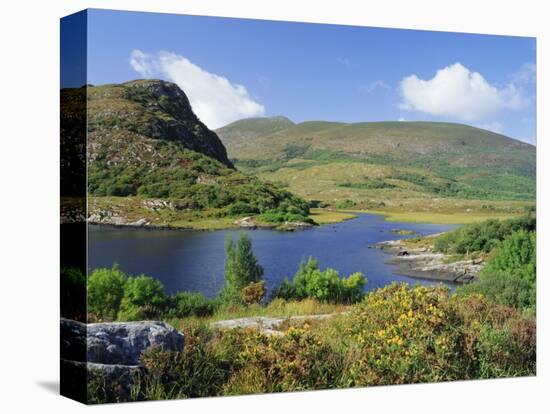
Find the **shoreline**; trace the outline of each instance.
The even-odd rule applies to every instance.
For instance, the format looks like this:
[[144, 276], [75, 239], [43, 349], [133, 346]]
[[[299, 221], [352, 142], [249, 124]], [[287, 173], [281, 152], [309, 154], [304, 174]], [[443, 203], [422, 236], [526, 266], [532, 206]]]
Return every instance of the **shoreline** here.
[[[441, 253], [435, 253], [430, 249], [425, 247], [421, 248], [408, 248], [403, 241], [407, 239], [402, 239], [398, 240], [390, 240], [377, 243], [373, 246], [393, 256], [384, 263], [396, 266], [397, 268], [396, 274], [417, 279], [432, 280], [457, 284], [463, 284], [470, 283], [478, 279], [479, 272], [483, 267], [485, 263], [481, 260], [464, 260], [449, 262], [448, 259], [451, 256]], [[442, 233], [426, 236], [430, 238], [436, 237]]]

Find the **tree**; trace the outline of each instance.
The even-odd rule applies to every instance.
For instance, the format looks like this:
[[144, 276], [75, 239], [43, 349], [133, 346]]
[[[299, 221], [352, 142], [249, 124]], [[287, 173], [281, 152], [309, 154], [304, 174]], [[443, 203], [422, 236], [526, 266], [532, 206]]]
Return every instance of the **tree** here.
[[240, 233], [239, 237], [235, 243], [232, 236], [228, 234], [225, 245], [226, 255], [224, 277], [225, 275], [226, 285], [222, 293], [223, 300], [229, 303], [235, 303], [240, 302], [241, 292], [249, 283], [261, 282], [263, 274], [263, 268], [257, 261], [252, 249], [252, 243], [250, 237], [245, 233]]
[[119, 268], [116, 264], [110, 269], [98, 269], [93, 271], [89, 277], [87, 286], [88, 294], [88, 311], [95, 314], [98, 319], [116, 319], [124, 292], [124, 287], [127, 280], [126, 276]]

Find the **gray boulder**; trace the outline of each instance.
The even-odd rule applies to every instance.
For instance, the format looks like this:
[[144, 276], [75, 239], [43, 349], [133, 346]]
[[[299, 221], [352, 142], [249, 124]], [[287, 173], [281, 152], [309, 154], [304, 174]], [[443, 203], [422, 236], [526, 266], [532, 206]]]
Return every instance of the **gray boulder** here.
[[157, 347], [165, 351], [182, 351], [184, 346], [184, 335], [166, 323], [156, 321], [120, 322], [86, 324], [72, 320], [61, 318], [61, 355], [63, 359], [102, 364], [123, 365], [138, 365], [141, 354], [150, 347]]
[[88, 362], [104, 364], [138, 365], [141, 354], [150, 347], [157, 347], [165, 351], [182, 351], [184, 344], [184, 336], [168, 324], [156, 321], [142, 321], [140, 322], [120, 322], [88, 324], [87, 329], [87, 358]]

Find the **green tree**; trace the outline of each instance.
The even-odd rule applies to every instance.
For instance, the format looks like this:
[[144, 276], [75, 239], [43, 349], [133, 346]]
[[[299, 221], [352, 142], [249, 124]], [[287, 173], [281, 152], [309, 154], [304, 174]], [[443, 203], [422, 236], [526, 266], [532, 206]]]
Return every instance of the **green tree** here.
[[230, 303], [235, 303], [240, 302], [241, 292], [248, 284], [261, 281], [264, 272], [262, 267], [258, 262], [253, 252], [251, 238], [245, 233], [240, 233], [239, 237], [235, 243], [231, 234], [227, 236], [225, 246], [226, 256], [224, 277], [225, 275], [226, 284], [222, 294], [224, 301]]
[[163, 307], [166, 302], [166, 297], [164, 293], [164, 288], [161, 282], [145, 275], [128, 278], [124, 288], [124, 293], [120, 305], [120, 309], [118, 319], [123, 320], [133, 320], [146, 319], [156, 317], [161, 314]]
[[95, 314], [99, 320], [108, 319], [116, 319], [124, 292], [124, 288], [127, 280], [126, 276], [116, 264], [110, 269], [105, 268], [94, 270], [89, 277], [87, 286], [88, 296], [88, 311]]

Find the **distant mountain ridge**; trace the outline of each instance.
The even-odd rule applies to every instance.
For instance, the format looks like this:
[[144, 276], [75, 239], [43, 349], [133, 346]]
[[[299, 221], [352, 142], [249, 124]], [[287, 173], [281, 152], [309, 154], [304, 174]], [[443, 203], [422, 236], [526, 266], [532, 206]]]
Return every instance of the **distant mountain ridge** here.
[[501, 161], [503, 169], [514, 168], [524, 175], [534, 175], [535, 147], [497, 133], [461, 124], [430, 122], [379, 122], [345, 123], [318, 121], [309, 121], [296, 124], [289, 123], [273, 132], [270, 126], [274, 121], [270, 118], [265, 119], [241, 120], [217, 130], [218, 135], [227, 147], [229, 157], [241, 160], [258, 160], [294, 158], [292, 152], [299, 156], [311, 154], [315, 151], [335, 152], [357, 158], [378, 161], [383, 158], [399, 161], [410, 159], [411, 155], [423, 159], [439, 156], [448, 160], [450, 165], [475, 166], [491, 164], [496, 167]]
[[[286, 183], [291, 190], [303, 196], [313, 197], [301, 188], [316, 175], [313, 171], [335, 177], [339, 175], [342, 164], [379, 166], [379, 183], [361, 176], [346, 178], [324, 186], [340, 196], [343, 187], [348, 188], [348, 193], [359, 199], [382, 194], [383, 189], [389, 194], [395, 194], [396, 188], [442, 196], [514, 199], [535, 199], [536, 147], [494, 132], [462, 124], [437, 122], [371, 122], [351, 123], [312, 121], [299, 123], [281, 122], [271, 118], [256, 118], [234, 122], [215, 131], [227, 148], [228, 154], [238, 167], [257, 174], [267, 179]], [[317, 191], [314, 196], [322, 199], [330, 196]]]

